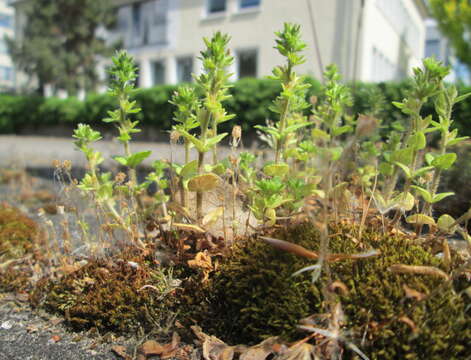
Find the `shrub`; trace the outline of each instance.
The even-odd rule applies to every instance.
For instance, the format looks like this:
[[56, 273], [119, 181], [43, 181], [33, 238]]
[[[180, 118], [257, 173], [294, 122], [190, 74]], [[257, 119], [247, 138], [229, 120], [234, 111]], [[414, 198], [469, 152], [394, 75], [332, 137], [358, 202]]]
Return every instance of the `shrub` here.
[[[26, 126], [33, 126], [69, 124], [74, 125], [79, 123], [98, 124], [115, 105], [115, 100], [107, 94], [89, 94], [83, 102], [76, 99], [43, 98], [33, 95], [24, 96], [0, 95], [0, 133], [16, 133]], [[226, 104], [228, 112], [237, 114], [236, 118], [221, 125], [221, 131], [230, 131], [235, 124], [241, 125], [245, 132], [250, 131], [256, 125], [264, 125], [266, 120], [274, 117], [268, 107], [280, 91], [280, 86], [274, 80], [246, 78], [235, 82], [230, 90], [232, 97]], [[354, 102], [351, 112], [355, 114], [364, 113], [376, 105], [372, 100], [371, 95], [372, 90], [381, 93], [384, 98], [382, 110], [379, 115], [383, 120], [386, 132], [392, 122], [405, 119], [401, 111], [392, 105], [392, 101], [397, 101], [405, 97], [405, 91], [411, 86], [409, 81], [402, 82], [388, 82], [375, 84], [365, 83], [349, 84], [353, 90]], [[171, 129], [172, 115], [175, 108], [169, 101], [177, 86], [171, 85], [166, 85], [145, 89], [140, 89], [135, 92], [134, 96], [142, 110], [138, 117], [142, 125], [166, 131]], [[471, 119], [471, 97], [455, 106], [454, 112], [455, 126], [462, 135], [471, 135], [471, 128], [467, 119]], [[316, 79], [308, 78], [311, 87], [308, 92], [308, 96], [321, 96], [320, 83]], [[433, 104], [428, 104], [422, 109], [425, 115], [434, 113]], [[471, 88], [459, 87], [459, 93], [467, 93]]]

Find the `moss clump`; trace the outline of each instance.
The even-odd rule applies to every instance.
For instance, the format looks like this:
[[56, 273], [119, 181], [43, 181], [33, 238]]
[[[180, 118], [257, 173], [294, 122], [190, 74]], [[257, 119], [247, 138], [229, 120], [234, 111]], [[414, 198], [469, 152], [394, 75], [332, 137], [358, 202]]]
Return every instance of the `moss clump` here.
[[[363, 260], [338, 262], [331, 265], [333, 279], [343, 282], [349, 289], [348, 294], [338, 295], [347, 319], [345, 330], [350, 330], [352, 340], [359, 346], [363, 335], [367, 341], [360, 347], [372, 359], [462, 359], [471, 355], [468, 345], [471, 341], [469, 302], [455, 292], [451, 283], [435, 277], [407, 274], [396, 274], [387, 270], [393, 264], [440, 266], [440, 260], [407, 238], [389, 235], [384, 237], [381, 232], [371, 229], [363, 233], [361, 244], [352, 240], [359, 233], [353, 225], [339, 224], [331, 227], [331, 252], [351, 254], [361, 252], [366, 248], [372, 248], [382, 251], [380, 256]], [[296, 325], [300, 319], [322, 311], [322, 299], [319, 283], [312, 285], [307, 274], [295, 278], [290, 275], [312, 262], [275, 249], [261, 241], [252, 239], [235, 249], [231, 256], [223, 262], [206, 289], [209, 299], [195, 301], [194, 314], [207, 331], [232, 343], [254, 343], [268, 336], [281, 335], [286, 339], [292, 340], [301, 336], [296, 330]], [[281, 231], [273, 236], [316, 250], [320, 247], [318, 234], [311, 224], [303, 224]], [[405, 297], [404, 285], [431, 296], [420, 302]], [[411, 319], [417, 327], [417, 333], [398, 318], [404, 315]]]
[[34, 221], [15, 208], [6, 206], [0, 206], [0, 263], [10, 259], [15, 259], [23, 257], [25, 254], [32, 251], [35, 241], [39, 233], [39, 227]]
[[31, 302], [34, 307], [40, 306], [48, 311], [64, 315], [69, 325], [76, 330], [84, 330], [92, 328], [96, 328], [101, 331], [112, 331], [123, 333], [154, 330], [165, 323], [170, 317], [174, 299], [170, 294], [173, 290], [169, 269], [165, 273], [151, 255], [143, 256], [132, 249], [128, 249], [113, 259], [101, 260], [91, 260], [80, 269], [57, 280], [43, 279], [39, 281], [31, 297]]
[[13, 260], [20, 259], [34, 252], [36, 243], [40, 237], [40, 230], [38, 225], [31, 219], [15, 208], [4, 205], [0, 205], [0, 291], [17, 291], [25, 289], [29, 282], [29, 278], [31, 274], [29, 267], [23, 268], [21, 264], [11, 261]]

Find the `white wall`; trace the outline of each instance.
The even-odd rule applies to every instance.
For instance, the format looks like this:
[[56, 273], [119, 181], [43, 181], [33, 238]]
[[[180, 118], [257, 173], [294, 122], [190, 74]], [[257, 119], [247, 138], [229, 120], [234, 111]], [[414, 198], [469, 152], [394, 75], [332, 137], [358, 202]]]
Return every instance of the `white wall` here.
[[[4, 17], [10, 17], [11, 27], [6, 27], [0, 24], [0, 88], [7, 89], [13, 89], [15, 82], [15, 77], [13, 64], [7, 50], [6, 42], [4, 40], [4, 36], [7, 35], [11, 37], [14, 35], [14, 13], [13, 9], [9, 6], [5, 0], [0, 0], [0, 15], [2, 18], [2, 23], [5, 19]], [[4, 78], [8, 72], [11, 78], [10, 79]]]
[[[167, 18], [169, 38], [167, 46], [155, 45], [128, 48], [129, 52], [135, 56], [137, 62], [141, 67], [140, 86], [146, 87], [153, 85], [150, 76], [149, 65], [152, 61], [161, 60], [167, 64], [167, 83], [176, 83], [176, 61], [177, 57], [192, 56], [194, 60], [194, 71], [197, 75], [201, 70], [201, 65], [197, 59], [200, 51], [204, 48], [203, 37], [209, 37], [216, 31], [222, 31], [231, 35], [230, 48], [234, 56], [239, 50], [256, 49], [258, 54], [258, 76], [263, 77], [271, 74], [272, 69], [284, 61], [274, 48], [275, 42], [274, 32], [282, 29], [284, 21], [301, 24], [303, 38], [309, 46], [304, 52], [307, 62], [298, 68], [299, 72], [320, 78], [321, 70], [315, 50], [315, 45], [307, 0], [261, 0], [260, 7], [239, 10], [239, 0], [227, 0], [227, 9], [225, 13], [213, 15], [207, 15], [207, 0], [171, 0]], [[353, 59], [355, 31], [351, 28], [355, 26], [359, 0], [311, 0], [315, 25], [317, 29], [322, 66], [335, 62], [339, 65], [347, 79], [353, 76]], [[236, 64], [231, 71], [236, 73]], [[131, 36], [127, 33], [124, 38]]]
[[361, 71], [361, 79], [368, 81], [376, 81], [399, 80], [405, 75], [410, 75], [412, 67], [419, 66], [424, 55], [425, 33], [426, 33], [425, 20], [413, 0], [367, 0], [366, 2], [362, 50], [364, 56]]

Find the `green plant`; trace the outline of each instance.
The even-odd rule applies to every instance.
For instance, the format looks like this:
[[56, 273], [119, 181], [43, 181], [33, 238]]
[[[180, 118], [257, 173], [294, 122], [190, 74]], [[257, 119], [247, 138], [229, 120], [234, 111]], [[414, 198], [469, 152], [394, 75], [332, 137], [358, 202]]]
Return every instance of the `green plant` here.
[[297, 139], [295, 135], [296, 131], [311, 124], [304, 119], [304, 117], [299, 115], [310, 105], [306, 101], [306, 92], [310, 85], [305, 82], [303, 77], [298, 76], [293, 70], [295, 66], [303, 64], [306, 60], [300, 53], [307, 45], [301, 40], [300, 31], [300, 26], [287, 23], [285, 23], [283, 31], [277, 33], [276, 50], [287, 59], [287, 65], [276, 67], [273, 71], [273, 75], [272, 79], [280, 82], [282, 86], [282, 92], [269, 109], [279, 116], [279, 121], [273, 126], [254, 126], [270, 136], [275, 152], [275, 163], [279, 163], [281, 160], [286, 158], [285, 152], [291, 143], [296, 143]]
[[[197, 169], [197, 175], [191, 178], [188, 183], [190, 191], [196, 191], [196, 209], [198, 221], [202, 219], [203, 213], [203, 195], [204, 191], [212, 190], [218, 183], [217, 175], [213, 173], [204, 173], [204, 159], [207, 152], [212, 151], [213, 157], [213, 165], [216, 166], [218, 162], [217, 155], [217, 145], [228, 133], [218, 134], [218, 125], [233, 118], [235, 116], [227, 114], [221, 103], [231, 97], [228, 93], [228, 84], [229, 75], [226, 70], [234, 60], [226, 48], [230, 37], [217, 31], [211, 39], [204, 39], [207, 49], [201, 52], [201, 59], [203, 63], [204, 72], [195, 80], [203, 95], [200, 107], [196, 101], [189, 111], [195, 112], [194, 119], [190, 119], [193, 115], [185, 113], [187, 120], [174, 128], [189, 142], [193, 144], [198, 152]], [[175, 118], [179, 119], [181, 108], [187, 100], [181, 97], [175, 99], [179, 107]], [[189, 131], [196, 123], [199, 127], [199, 136], [193, 135]], [[195, 99], [190, 90], [181, 89], [179, 93]]]
[[[114, 223], [127, 232], [132, 239], [139, 242], [137, 228], [139, 221], [139, 197], [152, 181], [157, 181], [159, 186], [158, 197], [165, 216], [167, 215], [165, 203], [166, 199], [162, 194], [165, 187], [162, 179], [163, 171], [162, 163], [158, 162], [154, 164], [156, 171], [148, 176], [148, 181], [139, 184], [136, 174], [136, 168], [150, 155], [151, 151], [132, 153], [130, 147], [132, 135], [140, 131], [137, 127], [138, 121], [133, 121], [131, 116], [141, 112], [136, 102], [130, 99], [136, 77], [136, 69], [132, 58], [126, 52], [120, 51], [113, 59], [113, 65], [109, 70], [111, 78], [109, 94], [117, 99], [119, 108], [108, 112], [108, 117], [102, 120], [107, 123], [115, 123], [119, 132], [117, 140], [123, 144], [124, 156], [113, 156], [114, 160], [127, 169], [129, 181], [125, 182], [125, 177], [120, 176], [116, 179], [112, 179], [111, 173], [101, 173], [98, 167], [105, 160], [99, 151], [94, 150], [92, 144], [102, 138], [100, 133], [92, 129], [89, 125], [79, 124], [73, 135], [77, 148], [84, 153], [88, 163], [88, 171], [78, 186], [83, 191], [92, 195], [94, 199], [100, 206], [104, 206]], [[131, 205], [123, 206], [123, 202], [117, 200], [122, 194], [130, 200]]]

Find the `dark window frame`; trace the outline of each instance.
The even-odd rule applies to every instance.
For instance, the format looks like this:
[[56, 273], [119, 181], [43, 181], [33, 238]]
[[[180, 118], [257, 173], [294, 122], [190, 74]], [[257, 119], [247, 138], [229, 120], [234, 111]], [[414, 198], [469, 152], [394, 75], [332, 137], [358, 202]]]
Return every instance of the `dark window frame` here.
[[[158, 85], [162, 85], [166, 83], [166, 65], [165, 60], [161, 59], [159, 60], [155, 60], [151, 61], [152, 71], [152, 85], [154, 86]], [[163, 73], [162, 72], [162, 77], [160, 81], [157, 78], [156, 66], [160, 65]]]
[[[193, 56], [189, 55], [187, 56], [180, 56], [176, 58], [176, 70], [177, 74], [176, 75], [177, 83], [188, 83], [193, 82], [193, 78], [192, 75], [194, 71], [194, 61]], [[190, 66], [190, 70], [189, 74], [184, 74], [181, 78], [179, 77], [180, 71], [180, 66], [184, 61], [188, 61], [189, 59]], [[187, 66], [184, 63], [183, 66]]]
[[261, 3], [262, 0], [239, 0], [239, 9], [243, 10], [245, 9], [249, 9], [256, 8], [260, 7]]
[[[259, 74], [259, 50], [256, 48], [249, 48], [245, 49], [241, 49], [236, 51], [237, 61], [237, 78], [239, 79], [247, 77], [252, 77], [257, 78]], [[242, 68], [244, 62], [248, 60], [242, 58], [248, 56], [249, 56], [254, 54], [254, 60], [253, 69], [246, 71], [248, 70], [241, 71], [241, 66]]]
[[227, 0], [207, 0], [207, 4], [206, 9], [208, 15], [225, 13], [227, 10]]

